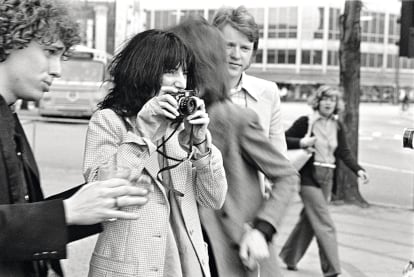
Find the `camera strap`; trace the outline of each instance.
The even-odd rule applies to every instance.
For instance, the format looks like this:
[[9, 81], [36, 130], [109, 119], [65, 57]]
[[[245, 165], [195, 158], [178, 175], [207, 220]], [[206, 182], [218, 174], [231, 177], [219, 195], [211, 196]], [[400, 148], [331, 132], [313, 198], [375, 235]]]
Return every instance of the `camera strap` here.
[[[165, 145], [168, 140], [175, 134], [179, 127], [181, 123], [182, 122], [177, 122], [177, 126], [176, 127], [173, 131], [165, 140], [164, 136], [162, 139], [162, 143], [158, 146], [156, 151], [162, 156], [162, 165], [163, 167], [158, 171], [157, 176], [157, 180], [166, 188], [178, 196], [183, 197], [184, 195], [183, 193], [179, 191], [174, 188], [171, 181], [170, 174], [168, 171], [178, 166], [183, 162], [189, 158], [183, 159], [178, 159], [167, 155]], [[168, 160], [172, 160], [178, 162], [172, 165], [168, 165]]]

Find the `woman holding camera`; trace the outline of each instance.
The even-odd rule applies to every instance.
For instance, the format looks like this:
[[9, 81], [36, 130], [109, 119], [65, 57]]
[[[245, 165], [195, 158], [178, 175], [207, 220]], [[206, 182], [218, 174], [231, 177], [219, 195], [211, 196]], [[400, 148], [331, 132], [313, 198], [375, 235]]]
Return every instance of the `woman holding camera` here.
[[[313, 155], [300, 171], [301, 177], [301, 185], [300, 194], [304, 206], [299, 220], [282, 249], [280, 256], [290, 270], [297, 270], [297, 264], [304, 255], [314, 236], [316, 237], [320, 255], [321, 268], [325, 276], [337, 276], [341, 273], [335, 226], [329, 213], [328, 204], [330, 200], [337, 159], [341, 159], [355, 174], [365, 182], [368, 182], [368, 176], [352, 155], [346, 140], [346, 135], [343, 124], [338, 119], [338, 114], [342, 111], [344, 106], [339, 91], [325, 85], [318, 88], [310, 100], [311, 105], [314, 111], [312, 115], [299, 117], [286, 132], [286, 137], [288, 149], [301, 148], [309, 148]], [[305, 136], [308, 130], [311, 125], [311, 137]]]
[[113, 87], [106, 97], [99, 105], [99, 109], [91, 118], [88, 129], [84, 162], [84, 176], [89, 181], [97, 179], [100, 166], [107, 163], [130, 168], [132, 172], [131, 179], [144, 175], [149, 177], [153, 190], [146, 205], [141, 207], [134, 207], [127, 209], [140, 215], [138, 220], [132, 221], [114, 220], [106, 223], [104, 232], [100, 234], [91, 260], [89, 276], [159, 276], [187, 276], [196, 277], [209, 276], [208, 255], [203, 238], [197, 209], [197, 205], [218, 210], [224, 202], [227, 186], [221, 154], [211, 143], [211, 137], [207, 129], [209, 119], [203, 100], [196, 97], [189, 98], [182, 90], [189, 86], [197, 86], [192, 76], [193, 64], [193, 55], [175, 34], [158, 30], [148, 30], [134, 36], [116, 56], [110, 66]]

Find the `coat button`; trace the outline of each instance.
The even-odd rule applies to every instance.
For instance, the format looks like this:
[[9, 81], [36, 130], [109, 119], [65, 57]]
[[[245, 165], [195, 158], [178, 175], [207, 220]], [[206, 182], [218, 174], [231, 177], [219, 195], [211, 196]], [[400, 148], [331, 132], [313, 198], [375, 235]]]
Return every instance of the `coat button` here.
[[15, 153], [18, 155], [16, 156], [21, 156], [23, 154], [20, 152]]
[[30, 198], [29, 195], [25, 195], [24, 198], [27, 202]]

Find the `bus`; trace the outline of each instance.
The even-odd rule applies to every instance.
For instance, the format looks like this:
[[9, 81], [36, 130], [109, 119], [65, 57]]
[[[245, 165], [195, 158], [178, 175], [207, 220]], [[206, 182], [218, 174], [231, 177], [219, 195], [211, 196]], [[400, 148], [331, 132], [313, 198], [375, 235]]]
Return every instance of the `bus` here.
[[101, 101], [105, 96], [107, 92], [107, 88], [104, 81], [108, 79], [107, 66], [113, 56], [102, 51], [78, 45], [71, 48], [69, 59], [62, 62], [62, 71], [61, 77], [54, 80], [49, 91], [45, 93], [39, 103], [39, 114], [42, 116], [82, 117], [90, 117], [97, 108], [97, 103]]

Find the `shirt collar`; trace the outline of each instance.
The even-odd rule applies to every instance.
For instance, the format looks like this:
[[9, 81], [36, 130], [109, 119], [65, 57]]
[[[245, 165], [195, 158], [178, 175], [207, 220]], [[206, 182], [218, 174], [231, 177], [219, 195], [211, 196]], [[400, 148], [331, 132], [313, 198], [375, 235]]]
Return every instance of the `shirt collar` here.
[[257, 87], [255, 87], [254, 83], [252, 83], [250, 78], [243, 72], [240, 80], [238, 85], [234, 88], [231, 89], [230, 92], [231, 95], [243, 90], [256, 101], [258, 100], [258, 94]]

